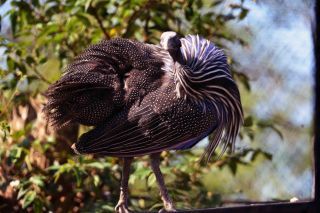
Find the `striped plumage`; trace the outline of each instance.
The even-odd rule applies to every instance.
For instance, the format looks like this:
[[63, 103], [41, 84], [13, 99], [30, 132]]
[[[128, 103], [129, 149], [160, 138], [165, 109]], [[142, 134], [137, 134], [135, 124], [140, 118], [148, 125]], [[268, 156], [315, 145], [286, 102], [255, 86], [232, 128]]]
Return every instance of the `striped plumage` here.
[[205, 154], [209, 159], [219, 142], [223, 142], [223, 147], [222, 154], [228, 146], [234, 151], [235, 140], [239, 130], [240, 125], [243, 121], [243, 115], [239, 91], [232, 77], [228, 67], [226, 55], [209, 41], [198, 36], [192, 36], [190, 35], [182, 39], [182, 52], [184, 65], [177, 74], [182, 80], [177, 85], [178, 95], [182, 95], [186, 98], [188, 97], [201, 105], [207, 111], [208, 100], [213, 105], [216, 110], [216, 113], [218, 126], [213, 132], [214, 136], [207, 149]]
[[130, 158], [136, 156], [159, 153], [164, 150], [185, 149], [190, 148], [209, 134], [214, 134], [204, 154], [208, 160], [218, 145], [222, 143], [222, 153], [229, 147], [233, 150], [236, 137], [243, 119], [239, 91], [229, 71], [226, 55], [211, 42], [199, 36], [189, 35], [179, 40], [174, 32], [167, 32], [162, 35], [161, 46], [146, 44], [135, 41], [120, 38], [101, 42], [88, 48], [69, 65], [63, 77], [49, 88], [47, 92], [48, 102], [44, 109], [47, 116], [55, 126], [60, 126], [70, 122], [77, 122], [81, 124], [95, 126], [94, 129], [82, 135], [74, 148], [77, 153], [92, 153], [110, 156]]

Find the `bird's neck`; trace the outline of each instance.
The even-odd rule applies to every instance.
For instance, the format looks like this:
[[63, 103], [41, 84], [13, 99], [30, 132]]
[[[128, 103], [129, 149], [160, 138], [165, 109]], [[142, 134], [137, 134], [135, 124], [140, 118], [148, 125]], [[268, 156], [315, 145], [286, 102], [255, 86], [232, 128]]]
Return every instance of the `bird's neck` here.
[[192, 76], [192, 73], [188, 66], [186, 66], [186, 63], [183, 58], [180, 48], [176, 48], [178, 49], [169, 49], [168, 51], [173, 60], [174, 64], [173, 74], [175, 79], [177, 96], [178, 98], [182, 98], [187, 99], [187, 97], [191, 98], [191, 100], [196, 101], [198, 101], [198, 98], [196, 96], [190, 95], [189, 90], [193, 90], [192, 85], [189, 85], [190, 82], [188, 78], [189, 78], [190, 73]]
[[177, 61], [174, 64], [174, 78], [175, 80], [177, 97], [180, 98], [187, 99], [198, 103], [202, 102], [206, 98], [202, 91], [197, 91], [200, 87], [198, 82], [193, 82], [193, 78], [197, 78], [197, 73], [193, 73], [190, 67], [182, 63], [182, 64]]

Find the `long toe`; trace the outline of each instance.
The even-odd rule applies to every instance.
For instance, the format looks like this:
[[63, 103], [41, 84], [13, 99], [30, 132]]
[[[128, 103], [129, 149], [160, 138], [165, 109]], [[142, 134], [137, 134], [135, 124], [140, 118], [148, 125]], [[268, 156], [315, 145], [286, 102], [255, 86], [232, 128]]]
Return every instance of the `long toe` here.
[[118, 213], [131, 213], [131, 212], [128, 208], [128, 206], [124, 203], [120, 202], [122, 203], [118, 203], [115, 208], [115, 211]]

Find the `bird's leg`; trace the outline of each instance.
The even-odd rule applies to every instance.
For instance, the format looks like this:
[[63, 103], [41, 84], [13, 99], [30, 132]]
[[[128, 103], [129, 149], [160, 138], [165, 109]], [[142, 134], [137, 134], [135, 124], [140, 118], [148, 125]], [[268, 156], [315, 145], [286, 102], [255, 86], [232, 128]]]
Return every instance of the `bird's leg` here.
[[[164, 179], [159, 166], [160, 166], [160, 153], [158, 153], [150, 155], [151, 161], [151, 167], [155, 175], [160, 191], [161, 198], [163, 202], [164, 206], [164, 212], [176, 212], [176, 210], [170, 197], [169, 198], [169, 194], [164, 182]], [[163, 212], [163, 210], [160, 210], [160, 212]]]
[[133, 158], [131, 157], [126, 157], [122, 159], [124, 160], [124, 162], [122, 174], [120, 190], [120, 195], [118, 203], [115, 208], [115, 211], [118, 213], [128, 213], [131, 211], [129, 211], [127, 202], [128, 198], [128, 181], [129, 181], [131, 162], [132, 164]]

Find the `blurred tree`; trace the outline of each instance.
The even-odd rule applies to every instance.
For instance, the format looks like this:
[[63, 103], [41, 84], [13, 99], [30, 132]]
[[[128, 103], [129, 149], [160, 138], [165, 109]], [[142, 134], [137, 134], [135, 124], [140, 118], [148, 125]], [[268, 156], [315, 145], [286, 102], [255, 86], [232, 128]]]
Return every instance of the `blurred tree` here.
[[[41, 115], [41, 106], [45, 100], [41, 94], [49, 85], [60, 77], [64, 68], [73, 58], [89, 45], [104, 39], [110, 39], [118, 36], [137, 39], [145, 42], [158, 43], [161, 32], [172, 30], [184, 35], [189, 33], [200, 34], [213, 41], [219, 46], [226, 48], [224, 44], [228, 42], [246, 45], [246, 41], [230, 31], [228, 23], [244, 19], [249, 11], [244, 5], [244, 0], [232, 2], [221, 0], [181, 0], [177, 1], [169, 0], [156, 1], [152, 0], [66, 0], [62, 1], [54, 0], [14, 0], [0, 2], [2, 9], [7, 11], [2, 18], [3, 26], [7, 25], [0, 35], [0, 49], [4, 52], [0, 72], [0, 137], [0, 202], [0, 211], [19, 211], [23, 209], [29, 212], [53, 211], [58, 212], [77, 212], [81, 211], [112, 212], [117, 199], [120, 176], [119, 160], [110, 158], [95, 158], [91, 156], [75, 157], [68, 147], [78, 137], [79, 129], [77, 125], [68, 126], [56, 133], [51, 129]], [[194, 208], [221, 205], [221, 195], [213, 191], [209, 191], [202, 180], [212, 167], [219, 168], [227, 166], [233, 174], [237, 173], [238, 164], [247, 165], [256, 160], [258, 154], [271, 160], [271, 155], [259, 149], [246, 149], [234, 155], [228, 155], [208, 166], [199, 165], [198, 158], [202, 150], [187, 151], [182, 154], [163, 153], [163, 171], [178, 208]], [[130, 180], [132, 196], [130, 202], [134, 210], [149, 209], [158, 209], [160, 205], [154, 177], [148, 168], [148, 162], [145, 157], [134, 164], [135, 171]], [[237, 62], [232, 58], [228, 58], [235, 78], [250, 92], [250, 85], [247, 76], [237, 71]], [[261, 124], [252, 117], [247, 117], [241, 136], [248, 136], [254, 140], [254, 129]], [[261, 123], [266, 127], [276, 128], [270, 123]], [[174, 158], [173, 162], [169, 166], [168, 158]], [[80, 132], [86, 131], [84, 127], [80, 127]]]

